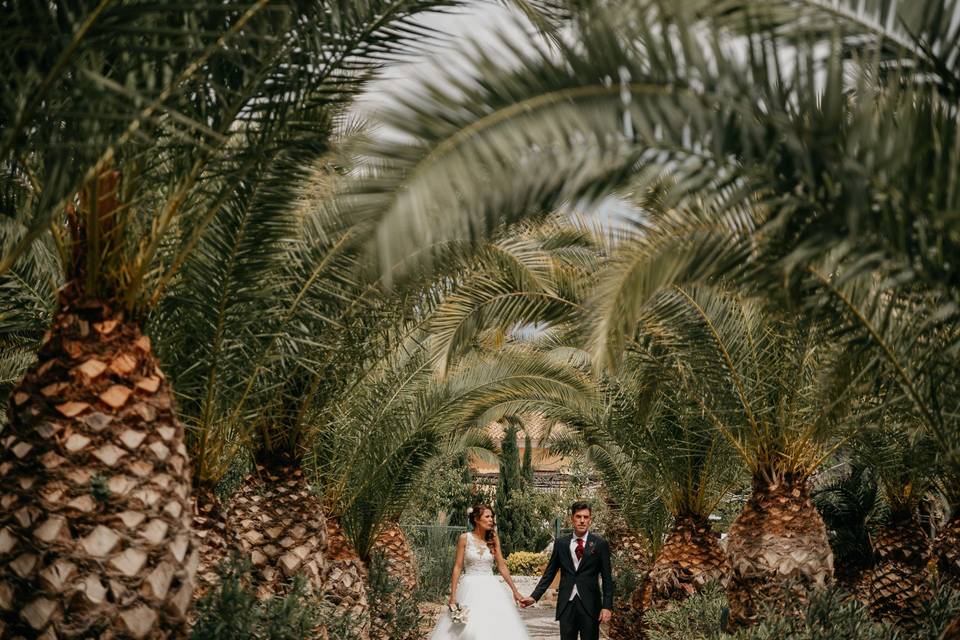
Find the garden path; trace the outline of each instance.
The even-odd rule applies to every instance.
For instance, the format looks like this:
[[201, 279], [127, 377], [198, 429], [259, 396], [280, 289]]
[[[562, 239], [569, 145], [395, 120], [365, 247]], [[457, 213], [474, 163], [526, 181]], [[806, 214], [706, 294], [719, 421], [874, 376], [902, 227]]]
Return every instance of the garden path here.
[[558, 640], [560, 636], [558, 623], [554, 619], [554, 606], [551, 604], [539, 604], [533, 607], [530, 607], [521, 611], [521, 616], [526, 624], [531, 640]]

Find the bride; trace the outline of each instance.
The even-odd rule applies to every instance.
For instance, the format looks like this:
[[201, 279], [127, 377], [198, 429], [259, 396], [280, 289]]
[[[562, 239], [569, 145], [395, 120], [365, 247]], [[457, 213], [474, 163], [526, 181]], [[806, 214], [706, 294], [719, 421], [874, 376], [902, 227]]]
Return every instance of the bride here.
[[499, 540], [494, 531], [495, 522], [493, 510], [489, 506], [481, 504], [468, 510], [468, 517], [474, 531], [462, 534], [459, 538], [449, 601], [452, 609], [458, 603], [466, 613], [466, 622], [460, 622], [449, 611], [443, 614], [430, 636], [431, 640], [529, 640], [529, 635], [514, 603], [493, 573], [494, 562], [502, 577], [513, 593], [513, 600], [519, 602], [524, 599], [514, 585], [500, 549]]

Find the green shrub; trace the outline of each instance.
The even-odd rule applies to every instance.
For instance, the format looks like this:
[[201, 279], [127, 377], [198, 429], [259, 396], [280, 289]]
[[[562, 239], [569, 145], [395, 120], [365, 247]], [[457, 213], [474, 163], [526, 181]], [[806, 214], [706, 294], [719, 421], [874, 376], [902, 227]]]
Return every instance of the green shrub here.
[[548, 554], [522, 551], [515, 551], [506, 557], [506, 563], [509, 570], [512, 575], [536, 575], [540, 573], [542, 569], [549, 559]]
[[921, 621], [919, 629], [906, 630], [872, 620], [866, 608], [844, 591], [834, 588], [824, 590], [813, 597], [802, 618], [769, 614], [760, 616], [760, 620], [756, 626], [731, 635], [721, 632], [721, 621], [727, 604], [722, 588], [715, 583], [708, 586], [700, 593], [691, 597], [667, 611], [649, 611], [644, 617], [648, 640], [932, 640], [936, 640], [952, 619], [960, 613], [960, 596], [946, 586], [936, 589]]
[[[358, 621], [350, 614], [340, 609], [333, 602], [325, 601], [321, 603], [320, 613], [321, 626], [326, 632], [326, 639], [331, 640], [357, 640], [361, 637]], [[324, 636], [307, 636], [311, 638]]]
[[462, 533], [460, 529], [438, 526], [419, 528], [409, 528], [405, 530], [417, 561], [418, 577], [417, 599], [426, 602], [439, 602], [444, 600], [449, 592], [452, 571], [456, 555], [457, 538]]
[[191, 633], [191, 640], [300, 640], [313, 637], [314, 631], [323, 621], [323, 609], [320, 602], [312, 595], [303, 580], [294, 580], [285, 596], [260, 601], [242, 576], [249, 575], [249, 562], [234, 559], [218, 567], [221, 582], [197, 603], [198, 616]]
[[732, 637], [721, 632], [721, 615], [727, 604], [723, 588], [714, 582], [709, 584], [699, 593], [683, 601], [670, 610], [648, 611], [644, 616], [647, 637], [651, 640], [712, 640]]
[[368, 599], [373, 625], [377, 632], [374, 636], [381, 640], [417, 640], [420, 636], [420, 628], [423, 621], [415, 594], [406, 591], [401, 581], [390, 576], [386, 560], [379, 554], [374, 554], [371, 558], [368, 569]]

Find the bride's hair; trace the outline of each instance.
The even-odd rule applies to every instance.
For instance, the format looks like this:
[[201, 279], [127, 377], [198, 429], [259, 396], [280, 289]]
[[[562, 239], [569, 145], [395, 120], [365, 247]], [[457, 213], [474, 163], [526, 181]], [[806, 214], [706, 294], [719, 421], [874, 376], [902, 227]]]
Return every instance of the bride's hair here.
[[[468, 516], [468, 520], [475, 529], [477, 521], [488, 509], [494, 518], [494, 523], [496, 518], [495, 513], [491, 507], [484, 503], [480, 503], [471, 507]], [[487, 545], [492, 553], [495, 553], [497, 536], [494, 529], [486, 531], [485, 540]]]

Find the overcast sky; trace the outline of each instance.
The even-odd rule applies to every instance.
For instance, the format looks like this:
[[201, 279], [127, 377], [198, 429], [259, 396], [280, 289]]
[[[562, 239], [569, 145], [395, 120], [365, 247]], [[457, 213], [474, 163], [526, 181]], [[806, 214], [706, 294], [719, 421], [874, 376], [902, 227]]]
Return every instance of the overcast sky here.
[[[358, 105], [361, 113], [368, 115], [389, 102], [390, 96], [395, 92], [406, 92], [416, 87], [418, 78], [435, 77], [439, 71], [448, 71], [459, 67], [468, 68], [467, 62], [468, 58], [463, 52], [467, 43], [472, 40], [489, 50], [497, 50], [498, 41], [505, 37], [514, 43], [530, 42], [537, 37], [533, 28], [525, 18], [517, 12], [506, 8], [501, 3], [487, 2], [473, 2], [453, 13], [428, 14], [419, 22], [450, 36], [450, 42], [432, 47], [430, 52], [407, 62], [396, 64], [385, 70], [381, 79], [372, 84]], [[508, 54], [504, 52], [504, 63], [509, 60]]]
[[[468, 57], [463, 51], [470, 49], [466, 45], [473, 40], [488, 52], [500, 50], [505, 64], [509, 63], [512, 55], [498, 46], [505, 38], [514, 45], [533, 42], [541, 37], [533, 26], [522, 14], [499, 3], [488, 0], [473, 2], [454, 13], [426, 15], [421, 23], [449, 35], [451, 40], [448, 44], [433, 47], [432, 51], [407, 62], [396, 64], [384, 71], [382, 78], [371, 84], [367, 92], [358, 102], [356, 110], [359, 115], [375, 121], [377, 111], [390, 103], [392, 95], [415, 90], [421, 77], [435, 79], [440, 72], [461, 68], [469, 70]], [[577, 211], [606, 221], [616, 227], [616, 221], [635, 216], [637, 212], [624, 202], [612, 196], [592, 205], [589, 211]], [[390, 132], [380, 126], [374, 135], [390, 137]]]

